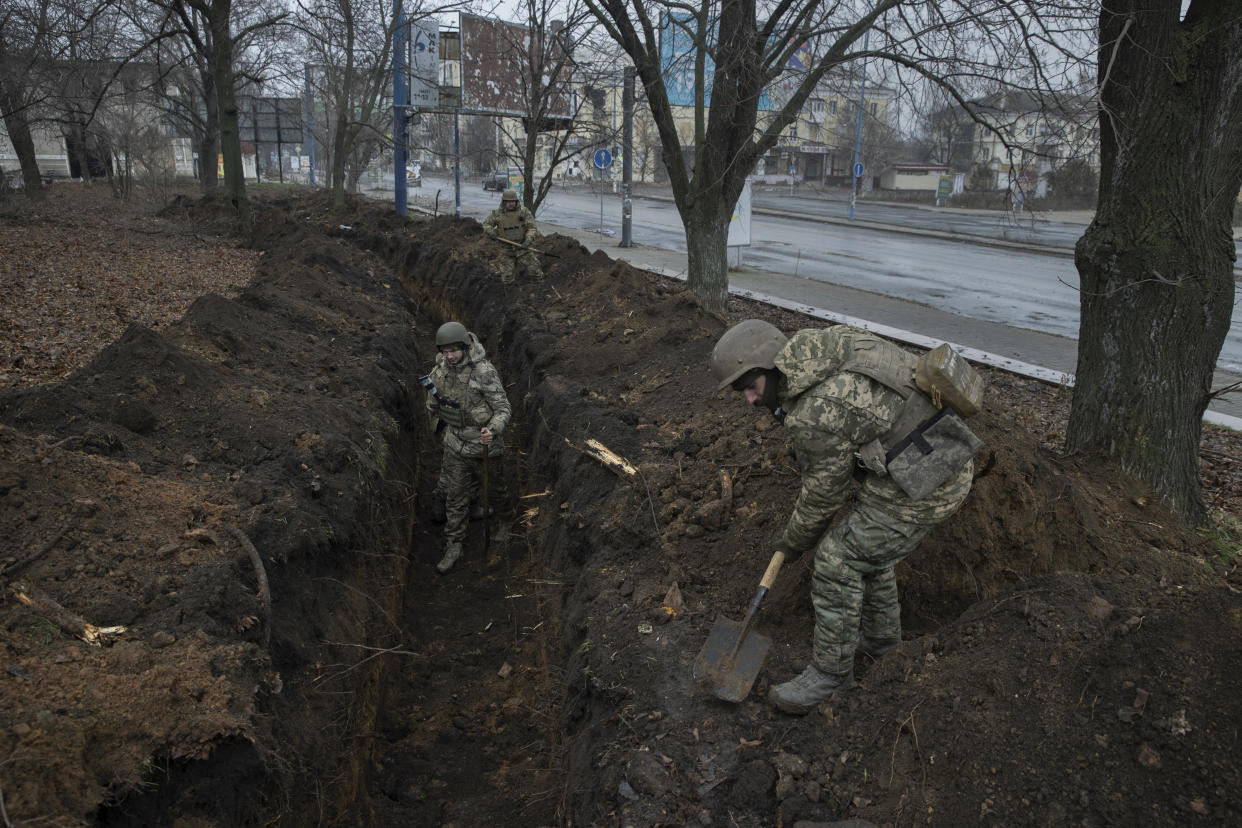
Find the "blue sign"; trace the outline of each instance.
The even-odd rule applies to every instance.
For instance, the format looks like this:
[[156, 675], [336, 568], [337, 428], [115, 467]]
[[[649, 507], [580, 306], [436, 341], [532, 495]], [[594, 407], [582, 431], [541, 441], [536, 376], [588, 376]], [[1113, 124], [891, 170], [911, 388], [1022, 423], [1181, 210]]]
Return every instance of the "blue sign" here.
[[854, 177], [862, 177], [864, 170], [864, 165], [860, 162], [856, 162], [853, 169]]
[[609, 150], [601, 148], [595, 151], [593, 158], [594, 165], [601, 170], [606, 169], [612, 164], [612, 155]]

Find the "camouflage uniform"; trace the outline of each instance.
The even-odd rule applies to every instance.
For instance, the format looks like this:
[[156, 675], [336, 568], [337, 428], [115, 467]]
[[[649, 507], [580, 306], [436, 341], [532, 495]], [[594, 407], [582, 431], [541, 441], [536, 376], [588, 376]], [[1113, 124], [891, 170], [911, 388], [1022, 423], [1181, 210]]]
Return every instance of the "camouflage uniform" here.
[[501, 512], [507, 494], [497, 460], [503, 452], [502, 434], [511, 420], [511, 407], [497, 371], [487, 359], [485, 349], [473, 333], [469, 333], [468, 353], [457, 366], [450, 365], [442, 354], [437, 355], [436, 364], [430, 375], [442, 399], [456, 403], [456, 407], [443, 405], [430, 396], [427, 402], [434, 430], [439, 431], [443, 423], [443, 442], [441, 484], [446, 496], [446, 516], [445, 537], [447, 541], [460, 543], [465, 537], [472, 493], [481, 482], [483, 473], [483, 447], [480, 441], [480, 427], [487, 426], [495, 437], [488, 448], [489, 480], [496, 499], [489, 505]]
[[[519, 205], [516, 210], [506, 211], [503, 205], [492, 211], [483, 223], [485, 233], [491, 238], [502, 238], [521, 245], [531, 245], [538, 235], [534, 218], [526, 207]], [[543, 274], [537, 254], [529, 249], [523, 249], [502, 243], [503, 253], [500, 269], [502, 283], [514, 283], [517, 272], [521, 272], [531, 279], [543, 279]]]
[[850, 675], [860, 634], [871, 642], [900, 639], [900, 611], [893, 567], [913, 551], [930, 529], [956, 512], [970, 491], [974, 466], [970, 462], [931, 494], [919, 500], [910, 499], [889, 477], [866, 471], [853, 508], [829, 530], [829, 523], [851, 493], [860, 447], [888, 432], [905, 403], [900, 394], [865, 375], [841, 369], [856, 347], [890, 348], [912, 367], [916, 358], [858, 328], [836, 326], [822, 330], [802, 330], [793, 335], [773, 360], [782, 375], [778, 392], [801, 473], [801, 491], [776, 546], [792, 556], [815, 548], [812, 601], [816, 617], [812, 663], [826, 675], [844, 677]]

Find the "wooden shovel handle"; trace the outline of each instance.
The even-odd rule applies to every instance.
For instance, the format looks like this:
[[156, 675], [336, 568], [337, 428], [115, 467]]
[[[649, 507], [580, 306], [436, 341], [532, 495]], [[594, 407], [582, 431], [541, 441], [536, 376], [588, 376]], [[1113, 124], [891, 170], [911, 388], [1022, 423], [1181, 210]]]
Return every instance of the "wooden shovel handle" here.
[[774, 583], [781, 568], [784, 562], [786, 555], [783, 551], [778, 550], [774, 553], [759, 585], [766, 590], [770, 589]]

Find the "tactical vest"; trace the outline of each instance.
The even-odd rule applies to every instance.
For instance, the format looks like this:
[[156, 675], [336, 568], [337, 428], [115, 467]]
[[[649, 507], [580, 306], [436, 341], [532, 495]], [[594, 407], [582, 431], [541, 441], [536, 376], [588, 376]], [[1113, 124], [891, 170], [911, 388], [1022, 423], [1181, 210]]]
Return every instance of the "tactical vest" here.
[[473, 426], [474, 424], [470, 419], [464, 409], [460, 405], [452, 406], [441, 404], [436, 412], [436, 416], [449, 426], [458, 427]]
[[889, 431], [861, 447], [858, 456], [863, 467], [880, 475], [890, 475], [907, 494], [916, 499], [930, 493], [964, 466], [983, 445], [950, 407], [939, 408], [916, 385], [915, 374], [917, 358], [875, 336], [854, 336], [851, 341], [852, 352], [843, 365], [842, 370], [867, 376], [899, 394], [905, 402]]
[[511, 212], [503, 211], [497, 221], [499, 235], [509, 241], [522, 242], [525, 232], [520, 208]]

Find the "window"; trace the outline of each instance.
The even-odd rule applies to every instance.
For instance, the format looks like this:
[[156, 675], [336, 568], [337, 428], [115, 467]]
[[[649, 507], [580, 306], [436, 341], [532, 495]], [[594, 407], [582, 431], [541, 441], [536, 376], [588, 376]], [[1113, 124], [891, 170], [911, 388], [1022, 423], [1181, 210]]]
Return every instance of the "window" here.
[[873, 101], [870, 105], [870, 115], [873, 117], [878, 117], [878, 103]]
[[835, 116], [837, 113], [837, 100], [833, 100], [828, 102], [828, 110], [829, 114]]

